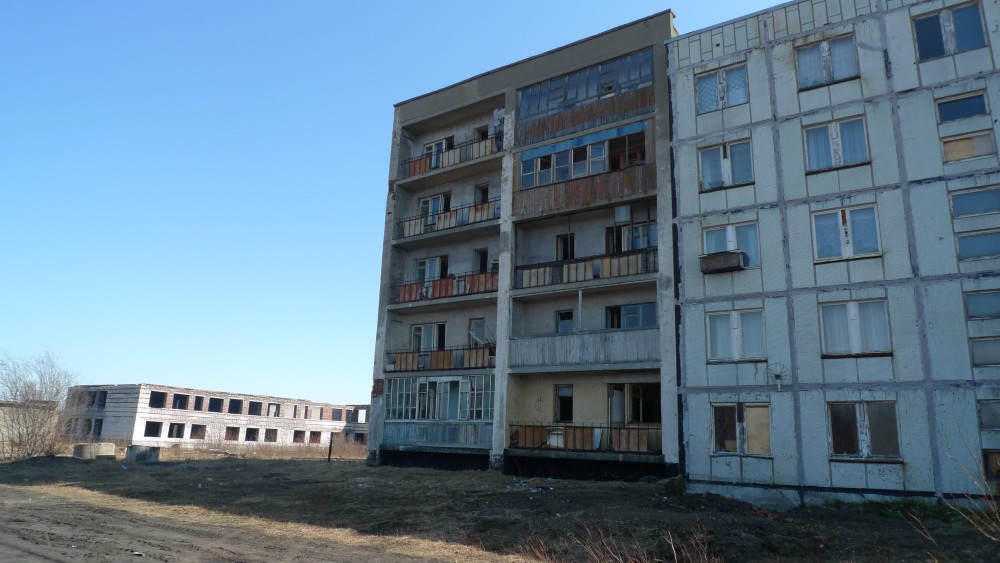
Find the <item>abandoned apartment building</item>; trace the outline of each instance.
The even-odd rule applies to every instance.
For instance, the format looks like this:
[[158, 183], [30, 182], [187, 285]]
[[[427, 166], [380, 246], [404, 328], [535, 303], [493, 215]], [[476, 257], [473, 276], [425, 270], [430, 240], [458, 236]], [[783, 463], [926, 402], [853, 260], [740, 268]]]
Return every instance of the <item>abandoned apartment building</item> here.
[[982, 1], [812, 0], [784, 4], [695, 32], [678, 34], [669, 10], [395, 105], [369, 443], [369, 462], [456, 463], [546, 475], [683, 474], [691, 487], [756, 500], [788, 502], [909, 496], [958, 497], [996, 487], [1000, 461], [1000, 177], [993, 106], [1000, 104], [1000, 6]]
[[329, 446], [331, 439], [361, 444], [367, 443], [368, 423], [368, 405], [337, 405], [285, 398], [229, 393], [147, 384], [125, 384], [121, 385], [84, 385], [71, 388], [68, 393], [69, 403], [73, 408], [70, 432], [82, 438], [105, 441], [124, 441], [134, 445], [197, 448], [202, 447], [223, 448], [237, 446], [290, 446], [297, 445]]

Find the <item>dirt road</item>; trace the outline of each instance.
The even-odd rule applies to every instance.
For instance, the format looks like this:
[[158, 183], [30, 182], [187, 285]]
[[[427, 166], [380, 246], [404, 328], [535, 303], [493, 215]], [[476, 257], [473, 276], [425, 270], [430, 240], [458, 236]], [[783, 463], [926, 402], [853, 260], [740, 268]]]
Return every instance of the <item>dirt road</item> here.
[[[188, 562], [359, 561], [469, 561], [500, 560], [497, 556], [464, 546], [443, 546], [433, 542], [404, 538], [362, 536], [348, 531], [266, 521], [254, 518], [219, 515], [194, 507], [165, 507], [131, 499], [124, 499], [64, 486], [15, 487], [0, 484], [0, 563], [102, 561], [115, 562], [162, 561]], [[444, 558], [431, 552], [450, 554]], [[163, 516], [151, 516], [154, 510]]]

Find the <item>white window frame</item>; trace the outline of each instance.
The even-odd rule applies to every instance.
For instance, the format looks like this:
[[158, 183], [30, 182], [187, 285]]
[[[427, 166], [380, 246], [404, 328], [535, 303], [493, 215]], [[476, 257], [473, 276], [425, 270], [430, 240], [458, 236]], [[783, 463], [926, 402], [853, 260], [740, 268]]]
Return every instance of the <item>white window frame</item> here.
[[[887, 299], [868, 299], [855, 301], [821, 303], [819, 316], [822, 354], [825, 357], [843, 357], [863, 355], [888, 355], [892, 353], [892, 336]], [[865, 350], [865, 344], [862, 340], [861, 322], [859, 308], [861, 303], [883, 302], [885, 327], [888, 343], [888, 350]], [[830, 308], [846, 305], [849, 351], [845, 352], [832, 352], [827, 350], [827, 338], [824, 317], [824, 312]]]
[[[699, 182], [700, 190], [704, 192], [731, 187], [753, 184], [755, 180], [754, 175], [753, 148], [751, 138], [737, 140], [698, 149]], [[733, 178], [733, 171], [732, 146], [746, 144], [750, 146], [749, 155], [750, 179], [734, 183]], [[706, 185], [704, 179], [705, 171], [703, 165], [703, 156], [713, 151], [718, 151], [719, 168], [722, 175], [722, 179], [720, 185]]]
[[[872, 400], [870, 401], [828, 401], [826, 411], [828, 426], [829, 454], [832, 459], [888, 459], [897, 460], [902, 459], [902, 445], [900, 439], [898, 411], [895, 400]], [[896, 449], [900, 451], [898, 455], [873, 454], [871, 440], [872, 430], [868, 415], [867, 405], [876, 403], [883, 404], [893, 404], [896, 440]], [[859, 453], [855, 454], [834, 453], [833, 434], [833, 423], [830, 405], [853, 405], [855, 409], [856, 433]]]
[[[766, 361], [767, 353], [766, 349], [767, 339], [766, 341], [764, 309], [742, 309], [741, 310], [725, 311], [706, 313], [706, 351], [709, 363], [756, 362]], [[761, 341], [764, 347], [763, 356], [742, 356], [743, 326], [743, 314], [759, 313], [761, 318]], [[711, 326], [711, 317], [724, 317], [729, 316], [730, 342], [730, 357], [720, 357], [716, 351], [712, 349]]]
[[[805, 148], [806, 164], [807, 173], [816, 173], [851, 166], [861, 166], [871, 162], [871, 157], [867, 135], [867, 128], [866, 119], [862, 116], [848, 118], [816, 125], [811, 125], [803, 128], [803, 144]], [[841, 124], [861, 121], [863, 131], [865, 158], [859, 161], [844, 164], [843, 149], [841, 138]], [[807, 132], [826, 127], [830, 145], [830, 159], [831, 165], [827, 167], [813, 167], [813, 163], [809, 163], [809, 136]]]
[[962, 258], [961, 253], [961, 248], [960, 243], [961, 239], [978, 236], [991, 235], [1000, 235], [1000, 231], [995, 229], [991, 230], [975, 231], [956, 233], [956, 254], [960, 262], [965, 262], [979, 260], [985, 260], [996, 259], [1000, 254], [1000, 248], [998, 248], [996, 252], [989, 254], [976, 255]]
[[[918, 15], [912, 19], [913, 23], [912, 28], [914, 47], [918, 63], [937, 59], [989, 46], [989, 34], [985, 28], [986, 23], [980, 1], [976, 1], [946, 8], [940, 11]], [[978, 7], [980, 28], [983, 40], [983, 45], [959, 51], [956, 42], [957, 32], [955, 28], [953, 17], [953, 11], [969, 7], [974, 5]], [[940, 29], [944, 50], [943, 54], [926, 58], [922, 58], [919, 51], [919, 41], [915, 22], [937, 16]]]
[[759, 239], [759, 226], [757, 222], [745, 222], [713, 227], [707, 227], [703, 229], [703, 254], [709, 255], [708, 248], [707, 237], [708, 233], [716, 231], [724, 230], [726, 235], [726, 251], [741, 251], [750, 256], [747, 251], [752, 249], [739, 248], [736, 229], [752, 225], [757, 232], [756, 238], [758, 243], [756, 250], [757, 262], [754, 264], [749, 262], [746, 269], [757, 269], [761, 268], [761, 259]]
[[[749, 78], [746, 63], [741, 63], [701, 74], [695, 77], [695, 82], [696, 92], [695, 96], [697, 113], [702, 114], [749, 103]], [[734, 104], [730, 103], [728, 93], [727, 77], [730, 71], [733, 71], [742, 68], [746, 79], [746, 101], [739, 102]], [[703, 109], [700, 104], [701, 97], [699, 85], [703, 79], [706, 79], [713, 75], [715, 76], [717, 100], [717, 106], [712, 109]]]
[[426, 226], [434, 226], [439, 214], [449, 211], [450, 203], [450, 193], [444, 193], [420, 199], [418, 203], [420, 211], [420, 215], [423, 219]]
[[951, 193], [949, 198], [952, 210], [952, 215], [954, 218], [965, 217], [971, 217], [992, 214], [1000, 213], [1000, 206], [998, 206], [994, 209], [988, 209], [971, 213], [957, 214], [955, 208], [955, 199], [979, 193], [994, 192], [998, 192], [998, 196], [1000, 196], [1000, 186], [992, 186], [981, 189], [969, 190]]
[[[856, 79], [860, 77], [860, 69], [857, 52], [857, 43], [854, 35], [844, 35], [827, 39], [819, 42], [801, 46], [795, 49], [797, 80], [798, 91], [803, 91], [826, 86], [833, 84]], [[831, 47], [831, 43], [843, 40], [850, 38], [853, 46], [852, 52], [855, 74], [839, 78], [834, 78], [834, 59]], [[799, 53], [814, 48], [819, 48], [822, 77], [822, 81], [816, 84], [802, 85]]]
[[[882, 255], [878, 208], [875, 204], [847, 208], [829, 209], [811, 213], [814, 257], [816, 262], [823, 262], [865, 257], [876, 257]], [[823, 215], [837, 214], [839, 219], [838, 232], [840, 243], [840, 256], [823, 257], [819, 257], [819, 234], [817, 230], [816, 218]], [[863, 209], [873, 209], [874, 227], [877, 250], [870, 252], [855, 253], [855, 242], [856, 238], [853, 228], [852, 214]]]
[[[1000, 300], [1000, 289], [992, 289], [994, 290], [971, 291], [963, 293], [963, 299], [965, 307], [966, 319], [972, 321], [979, 320], [1000, 318], [1000, 312], [996, 314], [977, 315], [973, 316], [970, 310], [969, 303], [969, 299], [970, 297], [990, 295], [999, 300]], [[998, 306], [998, 312], [1000, 309]]]
[[[759, 402], [720, 402], [711, 404], [712, 428], [711, 445], [712, 455], [729, 456], [772, 457], [773, 453], [772, 433], [771, 429], [772, 423], [770, 404]], [[768, 417], [767, 451], [749, 451], [750, 433], [746, 422], [748, 409], [766, 409]], [[718, 448], [716, 413], [717, 407], [734, 409], [735, 439], [735, 450], [733, 451]]]
[[[942, 98], [935, 100], [935, 107], [939, 123], [948, 123], [990, 114], [989, 101], [985, 91], [979, 91], [972, 93], [966, 93], [959, 95]], [[974, 98], [981, 98], [983, 101], [984, 113], [978, 113], [946, 120], [942, 119], [941, 112], [941, 105]]]
[[987, 362], [977, 363], [973, 350], [974, 348], [974, 343], [978, 342], [983, 343], [988, 342], [992, 342], [995, 347], [1000, 347], [1000, 336], [993, 336], [989, 337], [984, 337], [970, 338], [969, 349], [969, 356], [973, 367], [987, 367], [1000, 366], [1000, 362], [994, 363]]
[[[942, 158], [944, 163], [947, 164], [969, 161], [975, 159], [996, 156], [997, 150], [993, 130], [984, 130], [969, 132], [942, 138], [941, 140]], [[946, 148], [948, 144], [967, 140], [971, 140], [974, 146], [976, 138], [986, 138], [989, 142], [989, 150], [982, 152], [972, 154], [962, 158], [948, 159]]]

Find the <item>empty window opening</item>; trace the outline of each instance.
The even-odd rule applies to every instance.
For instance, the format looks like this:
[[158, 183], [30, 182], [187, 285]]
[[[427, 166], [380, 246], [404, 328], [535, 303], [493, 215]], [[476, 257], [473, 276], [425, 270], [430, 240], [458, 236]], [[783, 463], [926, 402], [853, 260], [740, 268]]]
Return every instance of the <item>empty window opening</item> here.
[[154, 408], [165, 408], [167, 395], [165, 392], [151, 391], [149, 401], [149, 407]]
[[239, 427], [226, 427], [225, 432], [225, 441], [237, 441], [239, 438]]
[[263, 407], [262, 402], [256, 401], [249, 401], [248, 410], [248, 415], [259, 416], [262, 414], [262, 409]]
[[573, 385], [555, 385], [555, 403], [554, 422], [573, 422]]
[[713, 452], [744, 455], [771, 455], [771, 450], [769, 405], [764, 404], [717, 404], [713, 405]]
[[210, 398], [208, 404], [208, 412], [223, 413], [223, 408], [224, 400], [221, 398]]
[[316, 431], [310, 431], [309, 438], [309, 444], [320, 444], [322, 437], [322, 432]]
[[557, 235], [556, 240], [556, 260], [569, 260], [575, 258], [575, 238], [574, 233], [567, 233], [569, 234]]
[[100, 408], [104, 408], [106, 405], [107, 396], [108, 392], [106, 391], [99, 391], [97, 395], [96, 407]]
[[630, 166], [641, 164], [645, 164], [646, 160], [645, 141], [645, 131], [635, 133], [609, 140], [608, 144], [609, 166], [609, 170], [620, 170]]
[[204, 407], [204, 396], [196, 396], [194, 400], [194, 405], [193, 410], [198, 411], [202, 411]]
[[651, 303], [646, 303], [606, 307], [606, 328], [611, 329], [629, 329], [657, 327], [656, 312], [656, 302]]
[[325, 408], [324, 407], [320, 407], [318, 413], [318, 418], [319, 420], [323, 420], [324, 418], [324, 412]]
[[254, 442], [258, 441], [259, 429], [257, 428], [246, 428], [245, 433], [244, 441], [250, 442]]
[[489, 201], [489, 184], [480, 184], [475, 187], [476, 193], [476, 201], [481, 204], [488, 203]]
[[181, 423], [170, 423], [168, 430], [168, 438], [180, 439], [184, 438], [185, 424]]
[[309, 420], [310, 410], [309, 406], [304, 406], [303, 409], [303, 419]]
[[205, 440], [207, 435], [207, 426], [203, 425], [191, 424], [190, 439], [197, 440]]
[[983, 459], [986, 482], [989, 489], [989, 493], [995, 495], [1000, 495], [1000, 450], [983, 450]]
[[293, 443], [305, 443], [305, 431], [301, 430], [295, 430], [293, 433]]
[[278, 429], [265, 429], [264, 441], [272, 443], [277, 442], [278, 436]]
[[280, 404], [276, 403], [269, 403], [268, 406], [267, 416], [272, 417], [281, 417], [280, 410]]
[[299, 405], [293, 405], [293, 413], [292, 418], [298, 418]]
[[103, 430], [103, 425], [104, 419], [94, 419], [91, 433], [93, 438], [100, 438], [102, 434]]
[[92, 407], [96, 406], [97, 396], [97, 391], [88, 391], [87, 396], [86, 407]]
[[335, 421], [341, 421], [343, 418], [343, 409], [337, 408], [333, 408], [332, 411], [332, 420]]
[[187, 410], [189, 401], [189, 395], [183, 394], [174, 394], [172, 402], [172, 409], [183, 410]]
[[916, 38], [919, 60], [922, 61], [984, 47], [986, 43], [979, 2], [956, 8], [948, 9], [929, 16], [914, 19], [914, 30]]
[[229, 399], [228, 414], [242, 414], [243, 400], [237, 399]]
[[660, 404], [660, 383], [634, 384], [613, 384], [609, 386], [609, 400], [610, 404], [609, 417], [612, 424], [661, 423]]
[[488, 249], [478, 249], [474, 250], [474, 260], [477, 266], [477, 273], [487, 273], [489, 270], [489, 256]]
[[91, 434], [92, 430], [92, 426], [93, 422], [92, 419], [83, 419], [79, 428], [79, 436], [87, 436]]
[[566, 310], [564, 311], [558, 311], [555, 313], [556, 319], [556, 334], [568, 334], [574, 332], [573, 317], [573, 310]]
[[145, 424], [144, 437], [159, 437], [162, 431], [162, 427], [163, 423], [159, 422], [147, 421]]

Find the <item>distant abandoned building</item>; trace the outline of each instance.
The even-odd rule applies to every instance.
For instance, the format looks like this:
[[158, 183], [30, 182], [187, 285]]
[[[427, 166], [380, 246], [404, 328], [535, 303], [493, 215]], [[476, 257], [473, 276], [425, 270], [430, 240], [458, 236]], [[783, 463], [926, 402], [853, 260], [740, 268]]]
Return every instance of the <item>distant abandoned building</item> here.
[[187, 447], [259, 444], [281, 446], [302, 445], [329, 445], [331, 438], [363, 444], [367, 442], [367, 405], [338, 405], [277, 397], [248, 395], [146, 384], [124, 384], [120, 385], [87, 385], [70, 388], [69, 395], [77, 400], [79, 414], [71, 421], [69, 431], [78, 436], [98, 440], [124, 440], [133, 444], [166, 447], [177, 445]]

